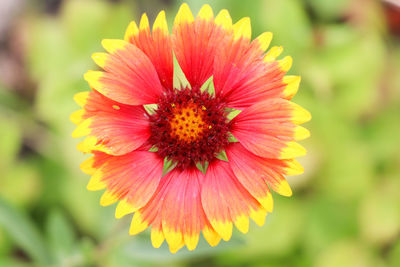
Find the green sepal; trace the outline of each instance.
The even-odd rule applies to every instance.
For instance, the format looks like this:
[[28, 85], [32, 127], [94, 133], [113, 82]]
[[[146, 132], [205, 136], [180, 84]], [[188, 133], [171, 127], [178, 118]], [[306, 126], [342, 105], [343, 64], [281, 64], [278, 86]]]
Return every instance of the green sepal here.
[[191, 86], [179, 64], [178, 60], [176, 59], [175, 52], [173, 55], [173, 68], [174, 66], [173, 73], [173, 85], [174, 89], [180, 90], [186, 88], [186, 87], [191, 88]]
[[156, 104], [145, 104], [147, 105], [143, 105], [143, 106], [148, 114], [151, 115], [155, 114], [156, 110], [158, 109], [158, 105]]
[[199, 162], [196, 163], [196, 167], [204, 174], [206, 174], [207, 169], [209, 165], [209, 162], [207, 161], [203, 162], [205, 163]]
[[224, 161], [229, 162], [228, 158], [227, 157], [226, 151], [224, 150], [223, 150], [219, 152], [215, 157], [219, 159]]
[[157, 152], [158, 151], [158, 147], [154, 145], [155, 146], [153, 146], [147, 151], [152, 152]]
[[232, 108], [225, 108], [225, 109], [228, 114], [226, 116], [229, 121], [236, 117], [240, 112], [241, 114], [241, 110], [239, 110]]
[[211, 76], [208, 80], [204, 82], [200, 89], [202, 91], [200, 92], [204, 92], [207, 91], [211, 96], [215, 96], [215, 89], [213, 81], [213, 76]]
[[177, 164], [177, 162], [172, 161], [174, 160], [169, 160], [166, 156], [164, 159], [163, 165], [163, 169], [162, 176], [164, 176], [175, 168]]
[[235, 142], [239, 142], [229, 131], [228, 133], [229, 137], [228, 135], [228, 141], [232, 143]]

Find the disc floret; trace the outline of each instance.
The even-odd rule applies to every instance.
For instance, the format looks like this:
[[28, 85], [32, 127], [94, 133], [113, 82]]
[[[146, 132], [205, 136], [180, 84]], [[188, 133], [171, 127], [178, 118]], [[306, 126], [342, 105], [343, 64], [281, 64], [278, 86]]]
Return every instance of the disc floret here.
[[150, 117], [151, 133], [150, 143], [157, 148], [157, 153], [162, 157], [174, 161], [178, 167], [183, 169], [191, 167], [195, 167], [197, 163], [211, 162], [219, 152], [221, 152], [228, 144], [228, 134], [230, 126], [224, 104], [216, 98], [212, 96], [207, 92], [186, 88], [182, 90], [174, 90], [167, 93], [160, 98], [158, 107]]

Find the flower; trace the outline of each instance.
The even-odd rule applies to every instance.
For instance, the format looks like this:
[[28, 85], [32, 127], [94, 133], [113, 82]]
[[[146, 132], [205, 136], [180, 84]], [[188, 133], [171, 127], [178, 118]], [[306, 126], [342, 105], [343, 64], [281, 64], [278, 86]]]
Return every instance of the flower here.
[[[168, 29], [164, 11], [158, 14], [151, 31], [147, 16], [143, 14], [139, 27], [133, 22], [128, 26], [124, 40], [103, 40], [102, 45], [108, 53], [95, 53], [92, 58], [104, 71], [89, 71], [84, 76], [92, 90], [76, 94], [75, 100], [82, 108], [71, 115], [71, 120], [78, 125], [72, 135], [76, 137], [87, 136], [78, 146], [79, 150], [94, 155], [82, 163], [81, 170], [92, 176], [88, 185], [89, 190], [106, 189], [99, 203], [104, 206], [118, 202], [115, 216], [119, 218], [134, 212], [129, 234], [136, 235], [151, 226], [151, 240], [154, 247], [159, 247], [165, 239], [173, 253], [186, 245], [189, 250], [195, 249], [201, 232], [211, 246], [217, 245], [221, 238], [226, 241], [231, 239], [233, 224], [243, 233], [248, 232], [250, 216], [257, 224], [262, 225], [268, 212], [272, 212], [273, 202], [270, 189], [288, 197], [293, 193], [283, 175], [302, 174], [303, 168], [294, 158], [305, 154], [305, 149], [296, 142], [309, 136], [309, 131], [298, 125], [311, 119], [309, 112], [290, 101], [299, 88], [300, 76], [284, 76], [293, 63], [290, 56], [277, 61], [283, 47], [272, 47], [266, 52], [272, 38], [272, 33], [266, 31], [251, 42], [250, 18], [243, 18], [233, 25], [228, 11], [222, 10], [215, 18], [209, 5], [203, 5], [195, 19], [186, 3], [178, 11], [171, 36]], [[174, 82], [174, 55], [188, 82]]]

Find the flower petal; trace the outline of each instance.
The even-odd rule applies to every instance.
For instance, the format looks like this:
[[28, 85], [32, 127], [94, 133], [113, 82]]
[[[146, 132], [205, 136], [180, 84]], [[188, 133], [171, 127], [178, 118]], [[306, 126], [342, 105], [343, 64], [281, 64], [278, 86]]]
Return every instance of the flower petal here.
[[89, 85], [105, 96], [113, 100], [124, 104], [133, 105], [139, 105], [156, 103], [158, 97], [162, 94], [163, 90], [156, 71], [152, 63], [146, 55], [139, 49], [135, 46], [122, 40], [114, 40], [106, 39], [102, 41], [104, 48], [111, 54], [94, 54], [93, 59], [107, 72], [95, 71], [89, 71], [84, 76]]
[[249, 34], [251, 34], [249, 21], [244, 19], [235, 24], [235, 37], [231, 38], [225, 38], [223, 43], [219, 45], [215, 54], [213, 78], [216, 95], [224, 99], [229, 107], [240, 109], [248, 107], [259, 101], [267, 98], [280, 97], [289, 99], [295, 94], [295, 84], [294, 82], [289, 91], [284, 92], [289, 81], [282, 79], [291, 65], [290, 57], [281, 61], [276, 61], [276, 57], [282, 52], [282, 47], [272, 47], [265, 56], [264, 53], [272, 39], [272, 34], [268, 32], [262, 34], [250, 43]]
[[229, 13], [226, 9], [222, 9], [218, 14], [215, 19], [216, 26], [217, 25], [221, 27], [229, 32], [232, 30], [232, 19]]
[[83, 147], [84, 152], [90, 152], [93, 150], [99, 150], [114, 155], [122, 155], [132, 151], [140, 147], [150, 136], [149, 122], [148, 117], [143, 107], [120, 104], [105, 97], [94, 91], [88, 94], [83, 105], [83, 112], [81, 116], [81, 122], [72, 134], [73, 137], [90, 136], [79, 146]]
[[232, 234], [232, 221], [236, 225], [238, 229], [243, 231], [247, 229], [247, 223], [244, 217], [249, 217], [251, 210], [257, 210], [261, 207], [259, 203], [239, 182], [226, 161], [219, 161], [213, 163], [209, 166], [203, 182], [201, 196], [203, 207], [208, 219], [215, 230], [225, 241], [229, 240]]
[[229, 161], [229, 164], [235, 175], [239, 181], [253, 197], [257, 199], [258, 201], [267, 211], [272, 212], [273, 206], [273, 201], [272, 196], [263, 176], [262, 170], [254, 159], [255, 155], [248, 151], [239, 143], [234, 143], [229, 146], [226, 150]]
[[[172, 37], [174, 50], [177, 60], [180, 66], [191, 86], [198, 89], [210, 78], [213, 73], [213, 67], [216, 49], [220, 44], [221, 40], [226, 37], [228, 32], [222, 27], [216, 24], [211, 7], [208, 5], [203, 5], [195, 20], [187, 4], [183, 4], [179, 10], [175, 20]], [[226, 16], [225, 20], [219, 19], [221, 22], [226, 24]]]
[[242, 39], [240, 38], [247, 40], [248, 42], [251, 38], [251, 24], [250, 19], [249, 17], [245, 17], [241, 19], [238, 22], [233, 25], [234, 39], [235, 40]]
[[306, 152], [304, 148], [294, 141], [303, 137], [307, 136], [303, 130], [299, 130], [297, 124], [308, 121], [311, 117], [309, 112], [297, 105], [289, 101], [283, 99], [273, 98], [257, 103], [246, 109], [233, 119], [232, 133], [243, 146], [250, 151], [259, 156], [269, 158], [286, 159], [304, 155]]
[[156, 70], [161, 83], [166, 89], [173, 89], [173, 55], [171, 38], [168, 31], [168, 27], [164, 11], [161, 11], [158, 15], [154, 22], [152, 32], [150, 32], [147, 16], [144, 14], [141, 19], [140, 28], [138, 28], [135, 22], [131, 22], [127, 29], [125, 36], [125, 40], [133, 44], [146, 54], [153, 64]]
[[122, 156], [114, 156], [104, 155], [96, 160], [102, 160], [101, 166], [97, 166], [97, 170], [93, 175], [88, 185], [88, 189], [98, 189], [97, 184], [105, 185], [107, 189], [106, 194], [102, 199], [102, 204], [106, 205], [111, 204], [117, 200], [123, 200], [123, 204], [118, 205], [117, 217], [120, 217], [128, 213], [136, 211], [143, 206], [149, 201], [156, 189], [161, 178], [163, 165], [163, 160], [154, 153], [145, 151], [135, 151]]
[[227, 149], [227, 153], [229, 160], [229, 164], [238, 179], [243, 185], [263, 206], [267, 211], [272, 212], [272, 198], [270, 194], [269, 189], [265, 189], [267, 183], [274, 191], [285, 196], [290, 196], [292, 192], [289, 185], [282, 174], [291, 175], [302, 173], [302, 168], [297, 161], [291, 160], [280, 160], [263, 158], [255, 155], [250, 152], [239, 143], [234, 143]]
[[207, 241], [214, 246], [219, 242], [220, 238], [207, 220], [201, 202], [200, 194], [201, 184], [203, 174], [196, 170], [183, 170], [185, 171], [174, 170], [162, 178], [156, 191], [151, 200], [134, 215], [131, 227], [131, 234], [135, 234], [143, 230], [148, 226], [152, 226], [152, 242], [155, 247], [160, 246], [165, 237], [172, 253], [178, 251], [185, 243], [189, 250], [194, 250], [198, 242], [201, 229]]
[[187, 171], [176, 171], [171, 174], [170, 182], [164, 200], [163, 198], [162, 215], [162, 226], [166, 240], [171, 248], [176, 247], [183, 240], [186, 244], [189, 250], [193, 250], [197, 245], [199, 238], [200, 231], [204, 224], [204, 213], [202, 210], [200, 197], [199, 172], [196, 170], [191, 170]]

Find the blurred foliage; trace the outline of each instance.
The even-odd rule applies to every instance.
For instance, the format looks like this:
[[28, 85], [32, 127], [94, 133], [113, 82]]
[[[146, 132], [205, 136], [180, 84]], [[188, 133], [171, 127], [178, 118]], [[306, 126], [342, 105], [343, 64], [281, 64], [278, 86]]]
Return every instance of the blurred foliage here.
[[[166, 9], [170, 27], [181, 1], [129, 1], [73, 0], [41, 1], [13, 1], [19, 8], [10, 21], [2, 21], [9, 29], [0, 38], [0, 266], [204, 266], [400, 266], [400, 114], [400, 40], [386, 24], [387, 9], [397, 8], [376, 0], [256, 0], [250, 1], [230, 0], [208, 1], [188, 0], [189, 4], [196, 13], [203, 3], [210, 3], [215, 11], [227, 8], [235, 21], [244, 16], [252, 17], [253, 37], [265, 31], [274, 31], [274, 45], [282, 45], [294, 59], [293, 73], [302, 75], [302, 87], [294, 100], [312, 112], [313, 120], [305, 126], [311, 130], [312, 137], [304, 142], [310, 153], [299, 161], [305, 166], [306, 174], [288, 178], [295, 195], [288, 199], [275, 195], [275, 211], [267, 217], [265, 227], [251, 226], [249, 235], [235, 234], [231, 241], [212, 249], [202, 240], [194, 253], [183, 249], [175, 255], [170, 254], [165, 244], [159, 249], [152, 249], [147, 232], [135, 238], [128, 235], [129, 218], [114, 220], [114, 207], [99, 207], [100, 193], [86, 192], [87, 176], [80, 172], [79, 163], [85, 158], [74, 149], [78, 141], [70, 137], [73, 127], [68, 115], [77, 108], [72, 98], [75, 93], [89, 89], [82, 76], [86, 70], [96, 68], [90, 58], [91, 53], [102, 51], [100, 41], [104, 38], [121, 38], [129, 21], [139, 19], [140, 13], [147, 12], [152, 20], [160, 9]], [[13, 0], [0, 2], [0, 10]]]

